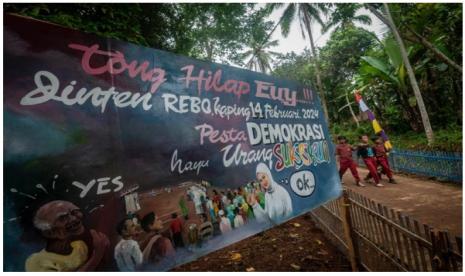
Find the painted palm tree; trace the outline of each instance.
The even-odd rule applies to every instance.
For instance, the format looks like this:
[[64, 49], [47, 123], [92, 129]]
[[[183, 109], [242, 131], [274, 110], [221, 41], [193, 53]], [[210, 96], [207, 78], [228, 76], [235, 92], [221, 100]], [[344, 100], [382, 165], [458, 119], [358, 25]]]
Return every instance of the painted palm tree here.
[[276, 46], [279, 44], [278, 40], [268, 41], [264, 43], [260, 43], [260, 42], [252, 38], [248, 44], [249, 49], [241, 55], [242, 59], [246, 61], [246, 68], [251, 70], [260, 72], [267, 73], [271, 72], [271, 62], [273, 58], [280, 54], [266, 49]]
[[363, 6], [362, 4], [352, 3], [337, 3], [335, 8], [330, 14], [329, 20], [322, 30], [323, 32], [327, 32], [331, 28], [335, 27], [335, 30], [342, 28], [343, 29], [352, 26], [356, 23], [360, 23], [366, 25], [371, 25], [371, 18], [367, 15], [361, 14], [357, 15], [357, 13]]
[[286, 5], [284, 10], [280, 18], [279, 23], [281, 27], [282, 35], [286, 38], [289, 34], [291, 24], [296, 20], [298, 20], [303, 38], [307, 32], [310, 42], [311, 50], [315, 65], [315, 69], [317, 86], [319, 91], [324, 113], [327, 121], [329, 122], [326, 100], [321, 80], [320, 67], [317, 54], [311, 27], [312, 22], [316, 22], [323, 26], [325, 25], [322, 19], [321, 15], [326, 15], [331, 4], [319, 3], [290, 3], [286, 4], [282, 3], [273, 3], [268, 6], [271, 11], [282, 7]]

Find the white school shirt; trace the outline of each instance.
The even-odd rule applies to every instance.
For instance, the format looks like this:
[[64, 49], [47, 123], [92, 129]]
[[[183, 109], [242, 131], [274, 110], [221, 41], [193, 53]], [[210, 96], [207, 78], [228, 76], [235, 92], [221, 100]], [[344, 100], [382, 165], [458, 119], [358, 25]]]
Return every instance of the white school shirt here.
[[118, 267], [120, 271], [135, 271], [137, 266], [141, 264], [143, 260], [143, 255], [137, 242], [131, 239], [127, 240], [122, 238], [119, 243], [115, 246], [114, 257], [116, 261]]

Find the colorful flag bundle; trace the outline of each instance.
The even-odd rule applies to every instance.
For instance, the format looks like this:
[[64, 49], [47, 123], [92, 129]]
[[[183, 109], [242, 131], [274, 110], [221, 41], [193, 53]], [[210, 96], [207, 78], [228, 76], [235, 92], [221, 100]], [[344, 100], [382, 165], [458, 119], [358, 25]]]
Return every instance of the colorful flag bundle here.
[[361, 95], [356, 90], [355, 94], [355, 98], [358, 104], [361, 111], [366, 113], [368, 117], [372, 124], [375, 134], [377, 134], [381, 136], [384, 142], [385, 148], [389, 150], [393, 148], [390, 142], [388, 137], [385, 132], [381, 127], [375, 117], [373, 113], [368, 107], [364, 101]]

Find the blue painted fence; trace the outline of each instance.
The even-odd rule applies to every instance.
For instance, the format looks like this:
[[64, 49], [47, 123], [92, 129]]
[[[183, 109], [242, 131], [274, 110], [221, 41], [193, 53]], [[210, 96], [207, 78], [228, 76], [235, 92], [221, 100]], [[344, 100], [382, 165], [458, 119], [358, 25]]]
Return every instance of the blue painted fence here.
[[[415, 151], [395, 149], [390, 152], [389, 157], [390, 166], [393, 171], [409, 173], [431, 177], [439, 178], [437, 179], [462, 183], [462, 153], [446, 152]], [[365, 166], [361, 158], [358, 161], [358, 165]], [[357, 160], [356, 154], [354, 151], [354, 160]]]

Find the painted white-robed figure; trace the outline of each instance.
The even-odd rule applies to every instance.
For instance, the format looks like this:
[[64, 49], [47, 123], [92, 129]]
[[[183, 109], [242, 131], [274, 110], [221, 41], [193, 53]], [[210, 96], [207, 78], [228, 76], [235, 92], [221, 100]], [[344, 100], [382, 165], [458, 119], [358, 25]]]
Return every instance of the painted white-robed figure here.
[[292, 215], [292, 201], [290, 196], [286, 189], [274, 181], [270, 169], [263, 163], [259, 163], [256, 169], [256, 177], [265, 193], [265, 208], [262, 208], [259, 203], [258, 203], [254, 194], [249, 194], [247, 201], [252, 206], [255, 218], [260, 222], [265, 222], [270, 220], [273, 222], [277, 222], [286, 218]]

